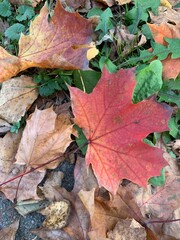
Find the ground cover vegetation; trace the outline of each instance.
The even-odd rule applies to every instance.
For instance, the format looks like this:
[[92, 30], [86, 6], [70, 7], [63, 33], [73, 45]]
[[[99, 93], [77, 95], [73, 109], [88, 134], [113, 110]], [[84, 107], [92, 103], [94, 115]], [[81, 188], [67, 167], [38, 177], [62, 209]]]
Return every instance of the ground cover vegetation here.
[[[170, 240], [179, 239], [180, 225], [180, 172], [179, 168], [180, 154], [180, 44], [180, 1], [140, 0], [104, 0], [100, 1], [90, 0], [35, 1], [1, 0], [0, 5], [0, 153], [0, 191], [8, 199], [12, 201], [17, 211], [23, 216], [38, 210], [46, 218], [40, 228], [31, 230], [35, 238], [46, 239], [89, 240], [116, 240], [127, 239]], [[68, 191], [61, 186], [64, 175], [57, 166], [64, 161], [68, 161], [74, 165], [74, 188]], [[12, 225], [1, 230], [1, 235], [15, 240], [19, 222], [18, 218]]]

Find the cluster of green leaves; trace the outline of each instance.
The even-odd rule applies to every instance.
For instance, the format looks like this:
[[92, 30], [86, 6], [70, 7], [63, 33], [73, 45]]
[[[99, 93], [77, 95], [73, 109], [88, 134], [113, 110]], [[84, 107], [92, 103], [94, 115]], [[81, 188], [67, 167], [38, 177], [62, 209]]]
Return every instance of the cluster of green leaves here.
[[0, 2], [0, 16], [2, 21], [7, 23], [9, 26], [5, 31], [3, 36], [1, 33], [1, 45], [4, 46], [8, 45], [7, 46], [8, 49], [13, 52], [16, 48], [17, 42], [19, 40], [21, 32], [22, 33], [27, 33], [27, 30], [29, 26], [30, 22], [35, 16], [35, 12], [33, 7], [26, 5], [20, 5], [17, 9], [7, 0], [3, 0], [1, 1]]
[[53, 94], [55, 91], [66, 90], [67, 90], [67, 88], [66, 83], [70, 85], [71, 85], [72, 81], [72, 75], [73, 71], [66, 71], [58, 70], [58, 69], [51, 72], [48, 72], [44, 70], [39, 70], [39, 72], [33, 76], [33, 80], [37, 85], [38, 83], [38, 90], [40, 95], [46, 97]]

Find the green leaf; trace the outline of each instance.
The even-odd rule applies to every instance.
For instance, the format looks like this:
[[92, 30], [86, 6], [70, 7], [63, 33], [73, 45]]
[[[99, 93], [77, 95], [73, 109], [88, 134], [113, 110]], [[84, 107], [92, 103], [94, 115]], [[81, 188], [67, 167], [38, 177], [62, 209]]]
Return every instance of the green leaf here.
[[134, 90], [133, 97], [133, 102], [136, 103], [152, 95], [161, 89], [162, 85], [162, 63], [158, 60], [154, 60], [156, 61], [151, 62], [148, 66], [138, 72], [137, 77], [136, 76], [137, 82]]
[[21, 122], [20, 121], [18, 122], [14, 122], [10, 129], [10, 132], [13, 133], [18, 133], [19, 130], [21, 126]]
[[74, 82], [75, 86], [84, 91], [87, 93], [91, 93], [93, 89], [96, 85], [99, 79], [100, 79], [101, 73], [99, 72], [94, 71], [90, 70], [85, 71], [79, 70], [75, 70], [73, 74]]
[[179, 78], [174, 81], [175, 80], [164, 81], [163, 85], [161, 89], [158, 94], [159, 98], [159, 101], [164, 101], [169, 103], [173, 103], [177, 104], [177, 105], [180, 109], [180, 92], [176, 90], [180, 90], [180, 78]]
[[30, 6], [26, 5], [22, 5], [18, 7], [18, 15], [16, 17], [17, 20], [21, 22], [21, 21], [28, 20], [32, 19], [35, 15], [34, 9]]
[[5, 32], [5, 36], [11, 40], [19, 40], [20, 36], [20, 35], [24, 30], [25, 32], [25, 26], [19, 23], [16, 23], [14, 24], [8, 28]]
[[101, 72], [104, 66], [105, 65], [107, 69], [110, 73], [112, 73], [116, 71], [117, 71], [117, 66], [115, 64], [114, 65], [112, 61], [104, 56], [102, 56], [99, 61], [99, 65], [101, 70]]
[[4, 1], [0, 2], [0, 16], [5, 17], [9, 17], [11, 14], [11, 6], [8, 0], [2, 0]]
[[111, 19], [113, 16], [112, 12], [110, 8], [107, 8], [101, 15], [99, 24], [97, 26], [95, 30], [96, 31], [100, 30], [102, 31], [102, 35], [101, 33], [99, 37], [101, 40], [101, 38], [109, 32], [107, 31], [113, 28], [113, 25]]
[[170, 51], [171, 53], [172, 51], [172, 57], [173, 59], [178, 58], [180, 58], [180, 39], [178, 38], [165, 38], [165, 41], [169, 43], [168, 48]]
[[95, 7], [95, 8], [90, 9], [87, 15], [88, 19], [89, 18], [93, 16], [102, 16], [100, 15], [104, 12], [99, 8]]
[[85, 155], [86, 153], [88, 144], [85, 146], [84, 146], [87, 142], [87, 140], [81, 128], [80, 128], [76, 125], [75, 124], [75, 128], [78, 132], [78, 137], [76, 138], [76, 142], [78, 146], [79, 147], [80, 147], [81, 152]]
[[163, 168], [161, 172], [161, 175], [156, 177], [153, 177], [149, 179], [149, 183], [153, 185], [154, 186], [163, 186], [165, 183], [165, 169]]
[[167, 49], [167, 47], [163, 45], [153, 42], [151, 42], [151, 45], [153, 49], [153, 52], [152, 53], [157, 56], [159, 60], [163, 60], [167, 58], [169, 53], [170, 53], [169, 49]]
[[169, 134], [175, 138], [176, 138], [179, 132], [178, 127], [178, 125], [176, 121], [175, 117], [173, 117], [169, 120], [168, 125], [169, 129], [170, 128]]

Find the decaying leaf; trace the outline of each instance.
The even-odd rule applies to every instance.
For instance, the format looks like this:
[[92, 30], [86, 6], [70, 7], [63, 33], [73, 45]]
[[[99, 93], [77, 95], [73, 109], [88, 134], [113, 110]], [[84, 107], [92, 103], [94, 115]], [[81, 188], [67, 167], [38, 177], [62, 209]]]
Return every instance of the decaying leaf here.
[[159, 132], [168, 130], [167, 124], [172, 111], [167, 105], [157, 103], [153, 98], [134, 104], [132, 102], [132, 95], [135, 85], [135, 77], [133, 69], [125, 70], [121, 70], [111, 75], [105, 68], [101, 78], [91, 94], [87, 94], [76, 88], [70, 87], [72, 106], [75, 117], [75, 123], [82, 128], [85, 135], [89, 142], [88, 149], [86, 155], [86, 165], [91, 164], [100, 186], [103, 186], [110, 191], [115, 194], [118, 188], [120, 180], [124, 178], [128, 179], [142, 186], [146, 186], [147, 182], [150, 177], [159, 175], [162, 167], [167, 164], [163, 158], [161, 150], [143, 143], [142, 139], [152, 132]]
[[59, 68], [67, 70], [76, 69], [84, 69], [88, 68], [88, 62], [86, 55], [91, 39], [92, 32], [91, 25], [91, 21], [84, 19], [77, 13], [66, 12], [58, 0], [52, 17], [50, 21], [48, 19], [49, 11], [46, 5], [42, 8], [39, 15], [30, 23], [30, 34], [26, 36], [22, 34], [19, 41], [19, 52], [17, 57], [10, 55], [6, 50], [1, 47], [0, 50], [0, 83], [15, 75], [19, 72], [31, 67], [50, 68]]
[[5, 173], [9, 173], [12, 170], [13, 166], [14, 159], [16, 154], [21, 137], [22, 133], [21, 132], [21, 130], [18, 134], [8, 133], [2, 138], [0, 138], [0, 171]]
[[0, 119], [0, 136], [2, 136], [6, 133], [10, 131], [11, 125], [6, 121], [2, 119]]
[[118, 222], [112, 232], [111, 230], [107, 235], [109, 240], [122, 240], [126, 239], [131, 240], [135, 240], [139, 239], [144, 240], [148, 239], [145, 237], [147, 236], [145, 228], [142, 227], [138, 222], [133, 219], [124, 219], [126, 220], [122, 220], [118, 221]]
[[[40, 200], [40, 198], [37, 194], [37, 185], [41, 182], [45, 175], [45, 171], [42, 172], [34, 171], [30, 173], [29, 173], [21, 178], [11, 181], [8, 183], [0, 187], [0, 191], [4, 193], [6, 197], [12, 201], [17, 200], [17, 201], [21, 201], [29, 199]], [[23, 174], [27, 171], [26, 167], [18, 165], [12, 165], [12, 170], [8, 173], [1, 172], [0, 175], [0, 182], [2, 183], [17, 176], [18, 175]]]
[[114, 5], [115, 3], [115, 1], [113, 0], [96, 0], [96, 1], [104, 4], [110, 7]]
[[46, 218], [44, 222], [43, 221], [43, 226], [49, 229], [60, 229], [66, 226], [70, 211], [70, 204], [69, 202], [64, 200], [65, 201], [60, 201], [49, 204], [46, 208], [41, 211], [42, 214], [46, 216]]
[[58, 157], [62, 156], [66, 149], [72, 141], [71, 139], [71, 135], [73, 132], [73, 126], [70, 121], [69, 116], [62, 114], [58, 116], [55, 113], [50, 107], [49, 109], [41, 110], [36, 109], [34, 113], [31, 115], [27, 121], [27, 124], [23, 132], [22, 138], [20, 143], [16, 157], [17, 161], [15, 163], [25, 165], [29, 167], [35, 168], [40, 166], [54, 159], [58, 159], [57, 160], [44, 166], [40, 169], [54, 168], [60, 163]]
[[87, 170], [85, 163], [85, 159], [80, 157], [77, 158], [75, 167], [74, 171], [74, 174], [75, 182], [73, 190], [74, 193], [78, 193], [81, 190], [89, 191], [93, 189], [94, 188], [98, 187], [98, 184], [96, 178], [93, 173], [92, 169], [90, 168]]
[[21, 117], [24, 116], [25, 113], [31, 105], [34, 102], [38, 95], [37, 89], [30, 87], [35, 86], [35, 85], [31, 77], [26, 76], [22, 75], [22, 76], [10, 79], [10, 80], [5, 82], [2, 84], [2, 88], [0, 92], [0, 117], [10, 123], [20, 121]]
[[19, 226], [19, 222], [18, 220], [16, 221], [9, 226], [1, 230], [0, 231], [0, 240], [5, 240], [3, 239], [11, 240], [15, 240], [15, 238], [16, 232]]

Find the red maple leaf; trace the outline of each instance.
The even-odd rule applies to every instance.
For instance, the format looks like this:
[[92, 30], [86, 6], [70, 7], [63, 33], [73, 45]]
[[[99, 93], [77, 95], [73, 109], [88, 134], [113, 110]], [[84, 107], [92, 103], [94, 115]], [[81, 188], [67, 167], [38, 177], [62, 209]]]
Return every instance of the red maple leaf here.
[[70, 87], [72, 106], [75, 117], [74, 122], [81, 127], [89, 143], [86, 155], [86, 165], [91, 164], [100, 185], [104, 186], [108, 190], [115, 194], [118, 188], [119, 183], [121, 179], [128, 179], [141, 186], [146, 186], [147, 182], [150, 177], [159, 175], [161, 168], [167, 164], [162, 155], [162, 150], [148, 145], [142, 141], [150, 132], [159, 132], [168, 130], [167, 123], [172, 112], [169, 105], [157, 103], [153, 98], [134, 104], [132, 102], [132, 94], [136, 83], [135, 78], [134, 69], [124, 70], [119, 70], [117, 73], [111, 74], [104, 68], [101, 78], [91, 94], [87, 94], [76, 88]]

